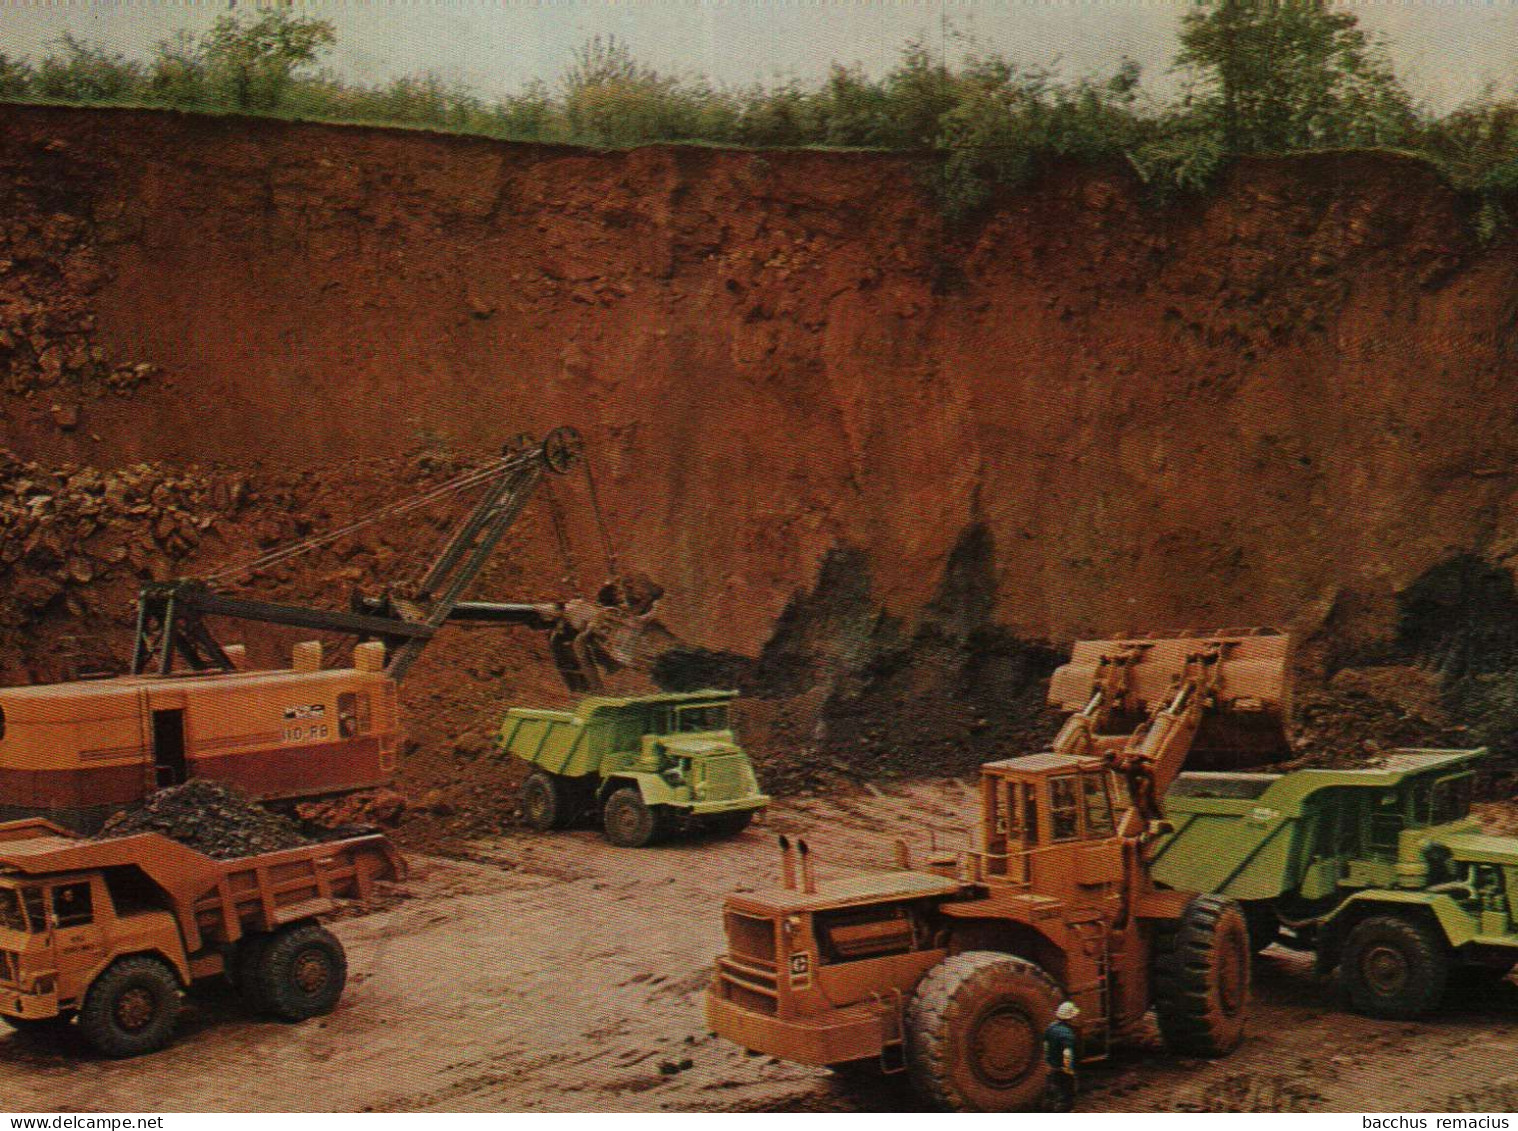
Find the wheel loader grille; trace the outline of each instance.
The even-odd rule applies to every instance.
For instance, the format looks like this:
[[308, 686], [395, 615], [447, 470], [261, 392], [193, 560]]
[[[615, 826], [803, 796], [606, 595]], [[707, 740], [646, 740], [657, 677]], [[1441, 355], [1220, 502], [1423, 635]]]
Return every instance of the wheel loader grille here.
[[728, 911], [725, 917], [730, 953], [718, 959], [716, 972], [721, 995], [746, 1009], [773, 1015], [778, 1011], [778, 974], [776, 964], [775, 923], [771, 920]]
[[712, 757], [706, 761], [705, 772], [706, 800], [730, 800], [746, 795], [749, 791], [745, 770], [746, 759], [740, 755]]
[[773, 967], [776, 955], [775, 925], [772, 920], [729, 911], [725, 916], [729, 949], [733, 956]]

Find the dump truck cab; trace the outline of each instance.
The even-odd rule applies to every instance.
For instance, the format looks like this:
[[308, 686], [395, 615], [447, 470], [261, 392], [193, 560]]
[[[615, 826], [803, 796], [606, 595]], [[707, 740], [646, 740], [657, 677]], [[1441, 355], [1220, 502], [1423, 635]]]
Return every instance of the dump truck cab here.
[[1322, 969], [1338, 968], [1349, 999], [1365, 1012], [1390, 1017], [1417, 1016], [1436, 1005], [1451, 969], [1464, 966], [1505, 973], [1518, 962], [1518, 840], [1484, 834], [1470, 812], [1475, 775], [1488, 751], [1399, 749], [1368, 768], [1308, 769], [1286, 774], [1184, 774], [1166, 796], [1174, 830], [1153, 846], [1152, 867], [1156, 881], [1228, 895], [1243, 902], [1257, 949], [1277, 941], [1315, 952]]
[[737, 692], [711, 690], [621, 698], [589, 696], [571, 712], [512, 707], [503, 723], [499, 741], [502, 752], [519, 757], [533, 767], [522, 787], [522, 808], [530, 824], [542, 830], [564, 827], [586, 812], [600, 811], [609, 840], [627, 846], [642, 846], [661, 838], [681, 823], [697, 823], [737, 832], [770, 801], [759, 787], [751, 762], [734, 734], [731, 713]]
[[176, 920], [170, 912], [132, 901], [127, 877], [96, 872], [67, 872], [34, 877], [0, 876], [0, 1014], [24, 1020], [45, 1020], [78, 1009], [95, 978], [116, 958], [123, 955], [152, 955], [168, 963], [184, 985], [190, 983], [191, 973]]

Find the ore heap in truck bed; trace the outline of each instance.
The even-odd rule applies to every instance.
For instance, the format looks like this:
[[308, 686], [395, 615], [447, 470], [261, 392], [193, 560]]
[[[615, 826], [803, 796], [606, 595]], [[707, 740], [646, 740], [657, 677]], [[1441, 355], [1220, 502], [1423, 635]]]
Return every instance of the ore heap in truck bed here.
[[195, 779], [184, 784], [158, 791], [147, 798], [141, 806], [117, 813], [106, 821], [100, 834], [103, 839], [145, 833], [158, 833], [216, 859], [230, 859], [309, 845], [316, 839], [305, 834], [295, 822], [253, 802], [237, 788], [207, 779]]

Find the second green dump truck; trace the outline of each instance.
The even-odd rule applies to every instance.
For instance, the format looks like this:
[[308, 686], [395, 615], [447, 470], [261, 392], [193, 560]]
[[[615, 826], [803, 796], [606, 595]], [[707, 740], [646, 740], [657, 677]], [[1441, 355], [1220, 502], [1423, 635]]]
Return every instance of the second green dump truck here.
[[618, 698], [590, 695], [572, 711], [514, 708], [507, 712], [499, 739], [502, 751], [522, 759], [533, 767], [522, 784], [521, 809], [529, 825], [543, 831], [568, 826], [583, 815], [598, 812], [607, 840], [622, 847], [644, 847], [686, 827], [731, 834], [741, 831], [771, 800], [760, 788], [752, 764], [732, 730], [731, 708], [737, 692], [711, 690]]
[[1354, 1009], [1373, 1016], [1410, 1019], [1436, 1008], [1454, 971], [1499, 979], [1518, 965], [1518, 840], [1485, 834], [1469, 814], [1475, 773], [1487, 750], [1399, 750], [1374, 767], [1355, 769], [1309, 769], [1286, 773], [1189, 773], [1181, 775], [1166, 794], [1165, 811], [1175, 830], [1158, 841], [1152, 853], [1154, 878], [1170, 888], [1222, 894], [1242, 902], [1256, 950], [1275, 942], [1315, 953], [1320, 971], [1338, 970], [1339, 981]]

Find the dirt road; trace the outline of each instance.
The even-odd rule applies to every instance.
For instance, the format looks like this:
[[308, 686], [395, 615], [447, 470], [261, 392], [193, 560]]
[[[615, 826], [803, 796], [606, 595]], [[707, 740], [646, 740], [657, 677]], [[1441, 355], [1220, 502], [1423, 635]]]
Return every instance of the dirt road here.
[[[966, 784], [945, 781], [841, 798], [793, 800], [738, 840], [679, 844], [641, 853], [612, 849], [591, 831], [544, 837], [513, 833], [473, 845], [468, 860], [419, 858], [400, 898], [382, 911], [337, 923], [354, 971], [347, 998], [330, 1018], [291, 1027], [254, 1019], [224, 990], [190, 999], [180, 1040], [159, 1055], [122, 1063], [90, 1058], [66, 1038], [0, 1038], [0, 1087], [13, 1111], [245, 1110], [903, 1110], [915, 1102], [902, 1088], [850, 1095], [824, 1073], [754, 1057], [706, 1035], [700, 998], [712, 957], [721, 947], [717, 896], [737, 884], [773, 883], [778, 861], [770, 833], [805, 831], [819, 852], [824, 879], [854, 863], [884, 860], [891, 836], [921, 829], [925, 820], [950, 829], [974, 802]], [[1256, 1012], [1247, 1044], [1230, 1059], [1213, 1064], [1164, 1058], [1152, 1032], [1088, 1074], [1082, 1107], [1110, 1110], [1399, 1110], [1511, 1109], [1518, 1096], [1518, 985], [1473, 993], [1427, 1024], [1381, 1024], [1338, 1011], [1301, 958], [1273, 949], [1258, 963]]]

